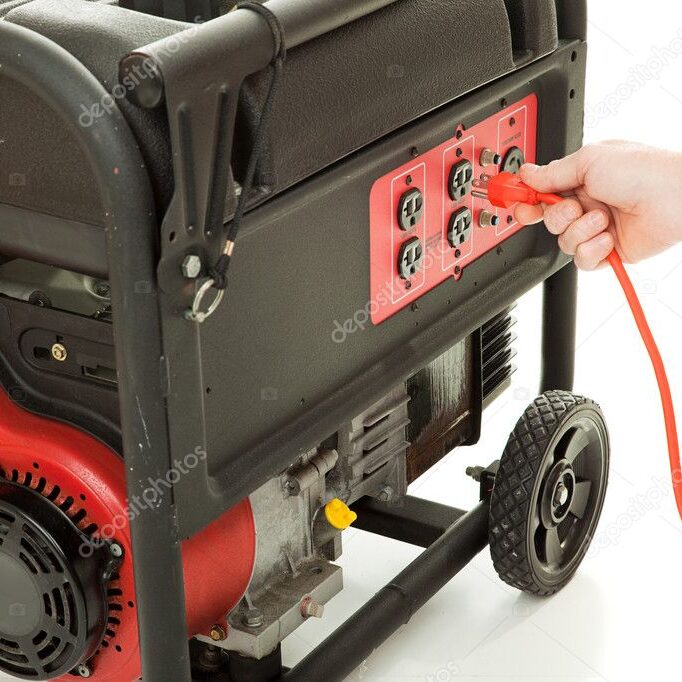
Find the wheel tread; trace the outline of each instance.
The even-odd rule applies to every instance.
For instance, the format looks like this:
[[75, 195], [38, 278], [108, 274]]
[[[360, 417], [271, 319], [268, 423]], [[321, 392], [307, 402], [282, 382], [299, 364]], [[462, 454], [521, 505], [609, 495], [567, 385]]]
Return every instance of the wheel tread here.
[[490, 527], [489, 531], [490, 549], [495, 569], [502, 580], [515, 588], [540, 596], [547, 596], [559, 590], [562, 584], [548, 588], [538, 585], [534, 577], [526, 550], [526, 527], [535, 479], [543, 460], [544, 454], [551, 438], [567, 413], [578, 405], [595, 404], [593, 400], [565, 391], [549, 391], [535, 399], [520, 418], [511, 434], [501, 459], [490, 503]]

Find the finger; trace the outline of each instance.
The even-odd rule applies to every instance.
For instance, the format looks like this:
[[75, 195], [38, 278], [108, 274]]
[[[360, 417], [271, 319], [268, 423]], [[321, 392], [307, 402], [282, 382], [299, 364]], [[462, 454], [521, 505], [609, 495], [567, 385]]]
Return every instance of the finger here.
[[514, 209], [514, 218], [520, 223], [524, 225], [532, 225], [541, 222], [543, 219], [544, 213], [542, 207], [537, 205], [533, 206], [525, 204], [517, 204]]
[[562, 159], [553, 161], [545, 166], [538, 166], [534, 164], [526, 164], [520, 168], [521, 179], [528, 185], [541, 192], [560, 192], [576, 188], [584, 184], [584, 179], [587, 167], [586, 163], [587, 153], [582, 149]]
[[606, 230], [609, 224], [609, 216], [602, 210], [595, 210], [587, 213], [571, 224], [559, 238], [559, 245], [562, 250], [569, 255], [574, 255], [581, 244], [589, 241], [605, 230]]
[[568, 199], [558, 204], [547, 207], [544, 213], [544, 221], [547, 228], [552, 234], [559, 235], [563, 233], [575, 222], [583, 216], [584, 211], [580, 202], [574, 199]]
[[578, 268], [582, 270], [589, 271], [595, 270], [609, 255], [614, 248], [615, 244], [613, 236], [610, 232], [603, 232], [594, 238], [581, 244], [578, 248], [575, 255], [575, 263]]

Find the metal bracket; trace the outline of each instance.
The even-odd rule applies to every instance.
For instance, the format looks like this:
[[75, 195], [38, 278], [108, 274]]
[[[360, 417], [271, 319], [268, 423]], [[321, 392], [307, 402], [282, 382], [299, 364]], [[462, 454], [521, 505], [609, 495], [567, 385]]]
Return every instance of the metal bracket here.
[[[171, 296], [174, 308], [179, 312], [191, 306], [195, 291], [182, 276], [182, 263], [188, 252], [201, 257], [204, 275], [208, 264], [216, 261], [220, 252], [223, 227], [234, 211], [237, 192], [231, 166], [236, 117], [240, 91], [245, 78], [266, 68], [273, 60], [277, 49], [268, 23], [252, 10], [238, 9], [221, 17], [143, 47], [124, 57], [119, 67], [119, 81], [128, 85], [128, 99], [139, 107], [153, 109], [165, 103], [168, 113], [173, 153], [175, 192], [161, 228], [161, 259], [158, 273], [160, 290]], [[279, 18], [285, 37], [286, 48], [290, 49], [391, 4], [394, 0], [337, 0], [333, 3], [312, 3], [307, 0], [270, 0], [266, 7]]]

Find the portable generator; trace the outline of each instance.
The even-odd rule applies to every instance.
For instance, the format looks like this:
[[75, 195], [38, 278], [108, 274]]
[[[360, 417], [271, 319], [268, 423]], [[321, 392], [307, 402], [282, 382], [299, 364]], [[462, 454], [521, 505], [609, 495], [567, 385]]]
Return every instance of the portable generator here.
[[[522, 228], [512, 214], [471, 193], [474, 181], [563, 156], [581, 145], [586, 55], [586, 0], [271, 0], [265, 4], [224, 0], [0, 0], [0, 672], [28, 680], [91, 678], [99, 682], [342, 680], [488, 544], [501, 579], [534, 595], [550, 595], [568, 583], [584, 557], [601, 511], [608, 476], [609, 438], [597, 404], [572, 393], [575, 347], [576, 270], [542, 226]], [[498, 461], [466, 472], [480, 484], [480, 504], [468, 512], [408, 495], [409, 484], [453, 450], [479, 441], [483, 409], [509, 388], [514, 368], [514, 303], [540, 282], [544, 288], [541, 394], [522, 415]], [[350, 526], [426, 548], [418, 558], [291, 670], [282, 666], [281, 643], [342, 590], [342, 535]]]

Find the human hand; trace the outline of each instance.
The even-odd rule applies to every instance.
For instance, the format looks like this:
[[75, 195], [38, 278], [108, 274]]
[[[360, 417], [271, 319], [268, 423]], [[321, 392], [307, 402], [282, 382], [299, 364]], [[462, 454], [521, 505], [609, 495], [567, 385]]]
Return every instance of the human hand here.
[[516, 219], [523, 224], [533, 224], [543, 220], [549, 231], [557, 236], [561, 250], [574, 257], [576, 265], [583, 270], [593, 270], [601, 264], [615, 247], [625, 262], [634, 263], [661, 252], [682, 240], [682, 222], [678, 200], [682, 195], [682, 154], [622, 141], [610, 141], [584, 147], [574, 154], [545, 166], [525, 165], [520, 170], [521, 179], [537, 191], [567, 194], [567, 200], [553, 206], [531, 206], [520, 204], [515, 209]]

